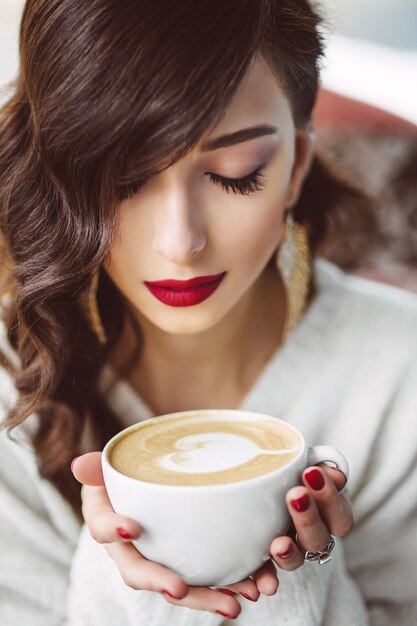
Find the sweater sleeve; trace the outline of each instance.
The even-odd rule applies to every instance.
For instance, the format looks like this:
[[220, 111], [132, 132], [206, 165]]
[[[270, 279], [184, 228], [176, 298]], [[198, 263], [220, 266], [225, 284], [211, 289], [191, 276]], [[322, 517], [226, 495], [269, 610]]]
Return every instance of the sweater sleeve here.
[[[0, 601], [1, 623], [6, 626], [72, 626], [66, 616], [66, 600], [68, 588], [70, 566], [79, 533], [79, 523], [67, 504], [54, 487], [40, 477], [33, 450], [20, 427], [10, 432], [12, 440], [5, 429], [0, 432]], [[3, 421], [14, 387], [8, 374], [0, 367], [0, 422]]]
[[379, 435], [369, 453], [367, 472], [353, 499], [355, 514], [355, 528], [344, 541], [347, 567], [360, 588], [368, 608], [371, 626], [389, 626], [396, 624], [411, 626], [417, 624], [417, 532], [417, 442], [416, 429], [417, 407], [417, 360], [413, 357], [413, 362], [402, 376], [402, 380], [388, 407], [381, 422]]

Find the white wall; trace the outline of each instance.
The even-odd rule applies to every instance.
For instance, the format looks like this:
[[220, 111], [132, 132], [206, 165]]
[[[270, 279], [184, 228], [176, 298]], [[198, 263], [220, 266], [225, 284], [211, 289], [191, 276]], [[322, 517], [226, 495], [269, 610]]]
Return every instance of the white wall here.
[[417, 49], [417, 0], [320, 0], [321, 5], [325, 8], [330, 19], [339, 34], [343, 34], [355, 38], [370, 40], [376, 43], [404, 49]]

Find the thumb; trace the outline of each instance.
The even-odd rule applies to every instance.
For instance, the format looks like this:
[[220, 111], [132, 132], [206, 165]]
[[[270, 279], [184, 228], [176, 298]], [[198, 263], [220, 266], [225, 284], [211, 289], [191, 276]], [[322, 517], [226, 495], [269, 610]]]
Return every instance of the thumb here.
[[98, 452], [90, 452], [75, 458], [72, 462], [71, 466], [71, 470], [75, 478], [81, 483], [92, 486], [99, 486], [104, 485], [104, 480], [101, 465], [101, 452], [97, 451]]

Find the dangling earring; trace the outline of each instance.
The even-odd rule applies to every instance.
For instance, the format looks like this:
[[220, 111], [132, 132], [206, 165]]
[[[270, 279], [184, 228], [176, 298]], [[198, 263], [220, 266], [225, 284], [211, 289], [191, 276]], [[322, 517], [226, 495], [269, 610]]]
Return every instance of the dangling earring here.
[[290, 211], [288, 213], [286, 221], [284, 237], [276, 255], [276, 265], [282, 277], [285, 289], [287, 309], [284, 327], [284, 340], [295, 327], [298, 323], [303, 313], [306, 306], [312, 270], [309, 242], [306, 228], [300, 224], [295, 222]]
[[97, 293], [99, 278], [99, 270], [94, 275], [86, 293], [86, 297], [81, 300], [81, 304], [92, 329], [96, 335], [100, 345], [104, 345], [107, 341], [106, 333], [102, 324], [97, 301]]

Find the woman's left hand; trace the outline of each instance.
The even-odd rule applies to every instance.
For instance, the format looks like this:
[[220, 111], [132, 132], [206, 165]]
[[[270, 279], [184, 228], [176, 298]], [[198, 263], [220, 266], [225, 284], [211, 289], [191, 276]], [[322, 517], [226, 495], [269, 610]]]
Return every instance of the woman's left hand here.
[[[317, 552], [324, 549], [327, 545], [331, 536], [344, 537], [353, 528], [353, 516], [350, 500], [346, 490], [341, 495], [339, 491], [345, 486], [346, 478], [342, 472], [325, 465], [308, 467], [303, 473], [302, 478], [304, 486], [298, 486], [289, 490], [286, 495], [286, 502], [295, 527], [299, 544], [306, 550]], [[275, 563], [282, 569], [289, 571], [296, 569], [304, 563], [304, 553], [292, 538], [288, 536], [281, 536], [274, 539], [270, 547], [270, 554]], [[260, 591], [262, 591], [263, 582], [268, 579], [270, 585], [272, 574], [269, 570], [261, 573], [263, 580], [259, 580], [259, 572], [255, 580]]]

